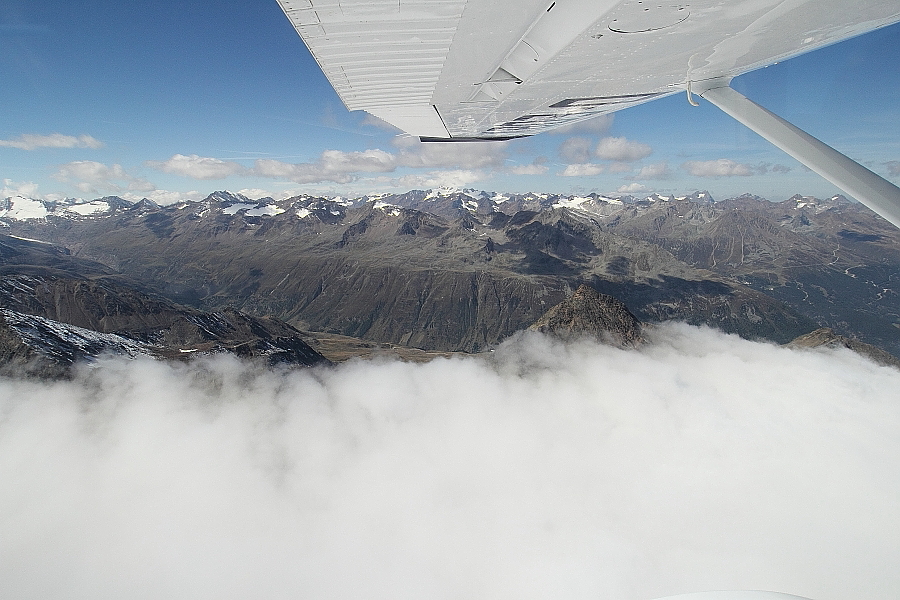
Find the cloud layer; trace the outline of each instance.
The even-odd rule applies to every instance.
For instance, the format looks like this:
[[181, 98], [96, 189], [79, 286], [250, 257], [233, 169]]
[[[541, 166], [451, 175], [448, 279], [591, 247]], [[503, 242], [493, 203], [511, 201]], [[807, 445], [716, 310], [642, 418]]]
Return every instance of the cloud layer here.
[[103, 147], [103, 143], [89, 135], [73, 136], [55, 133], [50, 135], [30, 134], [22, 134], [17, 138], [9, 140], [0, 140], [0, 147], [9, 147], [27, 150], [34, 150], [40, 148], [86, 148], [97, 149]]
[[130, 174], [119, 164], [108, 165], [95, 161], [80, 160], [71, 162], [61, 166], [53, 176], [56, 180], [70, 183], [82, 192], [89, 193], [151, 192], [155, 189], [154, 185], [142, 178], [136, 177]]
[[271, 373], [224, 357], [187, 366], [141, 361], [110, 361], [69, 383], [43, 384], [0, 380], [0, 593], [3, 597], [104, 598], [617, 598], [635, 600], [707, 588], [777, 589], [823, 600], [889, 599], [900, 589], [900, 521], [897, 517], [900, 405], [896, 400], [900, 372], [872, 365], [848, 351], [797, 352], [685, 326], [668, 324], [655, 330], [656, 343], [632, 352], [587, 343], [562, 345], [537, 335], [517, 337], [485, 359], [438, 360], [424, 365], [377, 361], [348, 363], [332, 370]]
[[[451, 171], [405, 176], [424, 180], [459, 179], [459, 173], [471, 173], [484, 168], [502, 168], [506, 159], [505, 144], [496, 142], [454, 143], [423, 143], [409, 136], [397, 136], [393, 142], [399, 151], [392, 152], [376, 149], [349, 152], [336, 150], [324, 150], [315, 162], [301, 163], [290, 163], [274, 159], [257, 159], [251, 168], [234, 161], [225, 161], [217, 158], [177, 154], [164, 161], [147, 161], [146, 166], [159, 171], [201, 180], [224, 179], [233, 175], [240, 175], [289, 180], [301, 184], [330, 182], [344, 184], [357, 180], [360, 174], [379, 173], [391, 173], [400, 168], [447, 168]], [[532, 167], [529, 171], [542, 172], [540, 167]]]
[[704, 161], [688, 161], [682, 164], [682, 168], [686, 170], [691, 175], [699, 177], [710, 177], [749, 176], [754, 174], [754, 170], [751, 166], [723, 158], [723, 159]]

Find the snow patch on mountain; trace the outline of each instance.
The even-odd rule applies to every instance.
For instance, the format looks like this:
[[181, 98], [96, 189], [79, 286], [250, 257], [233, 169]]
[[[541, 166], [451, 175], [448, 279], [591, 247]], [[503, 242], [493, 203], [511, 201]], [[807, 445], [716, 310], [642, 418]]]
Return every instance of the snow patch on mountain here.
[[101, 200], [96, 200], [94, 201], [72, 205], [65, 207], [65, 210], [84, 216], [96, 215], [96, 214], [108, 212], [111, 208], [109, 203]]
[[46, 206], [41, 201], [32, 199], [17, 195], [7, 198], [4, 203], [3, 210], [0, 210], [0, 218], [8, 218], [18, 220], [40, 219], [45, 218], [49, 212]]

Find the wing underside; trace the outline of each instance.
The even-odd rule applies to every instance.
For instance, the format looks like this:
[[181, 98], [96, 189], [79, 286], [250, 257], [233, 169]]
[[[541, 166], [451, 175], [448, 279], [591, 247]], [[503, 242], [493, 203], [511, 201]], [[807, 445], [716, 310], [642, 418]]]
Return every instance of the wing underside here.
[[695, 0], [688, 2], [624, 0], [278, 0], [348, 109], [365, 110], [412, 134], [430, 138], [504, 139], [534, 134], [685, 90], [689, 84], [734, 76], [900, 20], [900, 4], [895, 0]]
[[502, 140], [532, 135], [679, 92], [702, 95], [900, 228], [900, 188], [731, 90], [727, 84], [737, 75], [900, 21], [900, 2], [892, 0], [591, 0], [278, 0], [344, 103], [351, 110], [364, 110], [425, 141]]

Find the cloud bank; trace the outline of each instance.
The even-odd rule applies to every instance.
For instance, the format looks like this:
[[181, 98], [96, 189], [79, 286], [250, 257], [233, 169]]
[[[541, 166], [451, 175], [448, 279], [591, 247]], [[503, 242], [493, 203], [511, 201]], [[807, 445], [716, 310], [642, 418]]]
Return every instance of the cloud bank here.
[[181, 366], [142, 361], [110, 361], [70, 382], [43, 384], [0, 379], [0, 596], [7, 598], [509, 598], [609, 598], [636, 600], [695, 590], [729, 588], [782, 590], [820, 600], [887, 600], [900, 588], [899, 470], [900, 372], [869, 363], [847, 351], [797, 352], [681, 325], [665, 325], [653, 332], [656, 342], [632, 352], [586, 343], [562, 345], [537, 335], [519, 336], [485, 358], [443, 359], [422, 365], [383, 361], [349, 363], [331, 370], [272, 373], [225, 357]]
[[648, 145], [622, 137], [605, 137], [599, 141], [594, 151], [595, 156], [602, 159], [623, 162], [632, 162], [637, 161], [648, 156], [652, 153], [652, 148]]
[[247, 170], [240, 164], [233, 161], [225, 161], [211, 157], [202, 157], [195, 154], [188, 155], [176, 154], [165, 161], [147, 161], [145, 165], [162, 172], [202, 180], [223, 179], [231, 175], [242, 173]]
[[[502, 168], [506, 159], [506, 144], [497, 142], [449, 143], [423, 143], [409, 136], [397, 136], [393, 142], [399, 151], [392, 152], [376, 149], [348, 152], [336, 150], [324, 150], [315, 162], [301, 163], [290, 163], [274, 159], [257, 159], [251, 168], [234, 161], [227, 161], [212, 157], [176, 154], [164, 161], [146, 161], [147, 166], [159, 171], [200, 180], [223, 179], [233, 175], [241, 175], [288, 180], [299, 184], [322, 183], [327, 182], [345, 184], [358, 180], [361, 174], [394, 172], [399, 168], [449, 168], [447, 172], [436, 176], [434, 171], [428, 174], [415, 176], [423, 180], [439, 178], [456, 179], [458, 174], [486, 168]], [[541, 170], [532, 167], [533, 174]]]
[[0, 147], [11, 147], [30, 151], [41, 148], [84, 148], [97, 149], [103, 147], [103, 143], [89, 135], [72, 136], [56, 133], [48, 135], [30, 134], [22, 134], [17, 138], [9, 140], [0, 140]]
[[95, 161], [80, 160], [68, 163], [60, 166], [58, 170], [52, 177], [58, 181], [70, 183], [80, 191], [86, 193], [152, 192], [156, 187], [145, 179], [131, 175], [119, 164], [108, 165]]
[[698, 177], [749, 176], [754, 174], [754, 169], [748, 165], [736, 162], [730, 159], [719, 159], [707, 161], [688, 161], [682, 164], [682, 168], [692, 175]]

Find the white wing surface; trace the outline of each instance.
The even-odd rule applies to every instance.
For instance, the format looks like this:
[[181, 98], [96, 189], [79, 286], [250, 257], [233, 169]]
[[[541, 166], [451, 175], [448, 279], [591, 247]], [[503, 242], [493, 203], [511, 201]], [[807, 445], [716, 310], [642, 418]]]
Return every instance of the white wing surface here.
[[371, 113], [412, 134], [430, 138], [508, 138], [528, 135], [684, 90], [691, 84], [702, 87], [704, 81], [733, 76], [899, 21], [900, 3], [896, 0], [693, 0], [685, 2], [638, 0], [278, 0], [347, 108]]
[[900, 21], [900, 1], [896, 0], [477, 0], [277, 0], [348, 109], [366, 111], [426, 141], [500, 140], [531, 135], [681, 91], [700, 94], [900, 228], [900, 188], [729, 89], [731, 77]]

